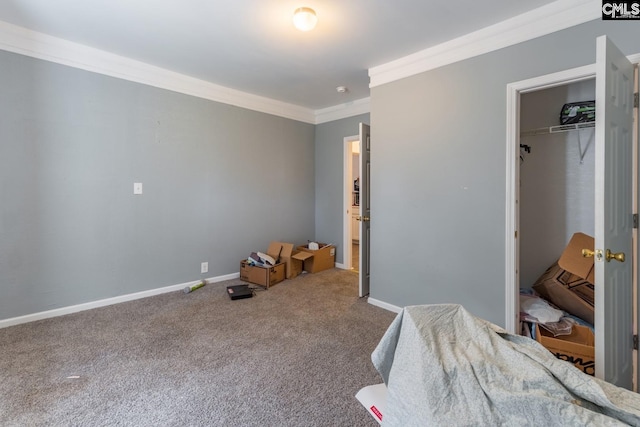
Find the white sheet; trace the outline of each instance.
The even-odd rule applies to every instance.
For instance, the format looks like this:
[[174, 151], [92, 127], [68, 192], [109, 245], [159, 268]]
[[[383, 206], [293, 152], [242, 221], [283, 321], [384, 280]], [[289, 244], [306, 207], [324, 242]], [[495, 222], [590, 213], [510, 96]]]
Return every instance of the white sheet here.
[[588, 426], [640, 425], [640, 396], [584, 374], [569, 363], [558, 359], [538, 343], [528, 338], [509, 334], [495, 325], [473, 316], [459, 305], [426, 305], [407, 307], [397, 316], [372, 354], [372, 360], [387, 386], [387, 399], [382, 426]]

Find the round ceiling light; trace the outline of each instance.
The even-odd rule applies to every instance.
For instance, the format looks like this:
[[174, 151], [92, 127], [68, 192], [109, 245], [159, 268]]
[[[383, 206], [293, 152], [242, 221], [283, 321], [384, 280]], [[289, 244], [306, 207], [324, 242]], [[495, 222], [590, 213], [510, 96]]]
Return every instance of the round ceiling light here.
[[316, 26], [318, 19], [314, 10], [310, 8], [306, 7], [301, 7], [296, 9], [293, 16], [293, 22], [295, 27], [301, 31], [310, 31]]

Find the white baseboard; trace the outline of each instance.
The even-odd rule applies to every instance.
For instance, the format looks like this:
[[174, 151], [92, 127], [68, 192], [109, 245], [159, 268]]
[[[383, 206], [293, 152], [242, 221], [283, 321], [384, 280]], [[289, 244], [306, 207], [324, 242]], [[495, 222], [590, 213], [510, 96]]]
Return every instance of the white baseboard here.
[[[78, 312], [100, 307], [106, 306], [172, 292], [183, 290], [186, 287], [198, 283], [200, 280], [183, 283], [124, 295], [61, 308], [21, 316], [2, 320], [0, 320], [0, 328], [4, 328], [16, 325]], [[239, 273], [234, 273], [226, 275], [214, 277], [205, 279], [208, 284], [239, 278]]]
[[[386, 310], [393, 312], [398, 313], [402, 311], [402, 307], [399, 307], [379, 300], [369, 297], [368, 296], [367, 301], [367, 302], [372, 305], [377, 306]], [[345, 265], [341, 263], [335, 263], [335, 267], [341, 269], [346, 270]]]
[[[192, 281], [183, 283], [124, 295], [56, 309], [0, 320], [0, 329], [21, 324], [65, 315], [87, 310], [139, 299], [176, 291], [180, 291], [189, 286], [197, 283], [200, 281]], [[367, 300], [369, 304], [380, 307], [391, 312], [399, 313], [403, 308], [369, 297]], [[239, 272], [205, 279], [208, 284], [210, 284], [239, 278]], [[335, 263], [336, 268], [345, 269], [344, 264]]]
[[239, 273], [234, 273], [222, 276], [219, 276], [205, 279], [207, 283], [207, 284], [220, 282], [230, 280], [236, 279], [240, 277], [240, 273], [238, 272]]
[[402, 311], [402, 307], [399, 307], [379, 300], [369, 297], [367, 301], [368, 301], [369, 304], [385, 309], [392, 312], [398, 313]]

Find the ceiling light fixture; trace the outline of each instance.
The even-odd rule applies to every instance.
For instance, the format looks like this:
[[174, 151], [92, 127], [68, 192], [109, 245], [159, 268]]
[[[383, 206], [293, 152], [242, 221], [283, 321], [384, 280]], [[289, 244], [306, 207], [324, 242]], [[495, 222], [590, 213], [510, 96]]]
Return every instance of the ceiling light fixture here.
[[293, 20], [294, 26], [301, 31], [310, 31], [316, 26], [318, 19], [314, 10], [310, 8], [306, 7], [300, 7], [294, 11]]

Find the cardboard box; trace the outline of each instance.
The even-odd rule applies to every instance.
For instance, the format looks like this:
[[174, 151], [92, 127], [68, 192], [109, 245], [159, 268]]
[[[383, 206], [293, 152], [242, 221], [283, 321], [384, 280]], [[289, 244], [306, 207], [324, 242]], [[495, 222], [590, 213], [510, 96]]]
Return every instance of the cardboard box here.
[[558, 263], [562, 268], [583, 279], [590, 283], [594, 283], [594, 257], [585, 257], [581, 254], [583, 249], [587, 249], [594, 250], [594, 238], [583, 233], [575, 233], [560, 257]]
[[276, 260], [276, 264], [272, 266], [267, 265], [263, 266], [256, 265], [252, 265], [246, 260], [242, 260], [240, 264], [240, 279], [246, 281], [263, 286], [267, 288], [284, 280], [286, 276], [286, 264], [282, 259], [282, 254], [287, 252], [287, 247], [289, 251], [293, 248], [293, 244], [288, 244], [280, 242], [271, 242], [265, 253]]
[[309, 249], [307, 245], [296, 247], [300, 252], [293, 257], [300, 260], [303, 262], [303, 269], [309, 273], [314, 273], [335, 267], [335, 246], [323, 243], [319, 243], [319, 249], [315, 250]]
[[563, 310], [594, 325], [594, 305], [595, 301], [594, 290], [594, 257], [586, 258], [582, 256], [582, 249], [594, 250], [594, 238], [582, 233], [575, 233], [568, 244], [558, 262], [550, 267], [536, 282], [532, 287], [541, 296]]
[[263, 286], [267, 288], [281, 282], [285, 279], [286, 267], [284, 263], [279, 263], [273, 266], [266, 266], [250, 265], [246, 259], [240, 262], [240, 279], [245, 281]]
[[285, 263], [286, 273], [286, 278], [291, 279], [296, 277], [302, 273], [304, 260], [312, 256], [312, 254], [306, 253], [301, 253], [299, 249], [294, 249], [294, 245], [291, 243], [272, 241], [266, 253], [271, 256], [279, 262]]
[[302, 273], [302, 262], [292, 257], [300, 251], [294, 250], [294, 246], [292, 243], [280, 242], [271, 242], [267, 253], [272, 256], [271, 253], [279, 254], [279, 261], [285, 263], [286, 269], [286, 279], [292, 279]]
[[294, 277], [302, 273], [305, 269], [305, 261], [313, 257], [313, 253], [298, 250], [297, 249], [293, 255], [292, 254], [291, 261], [292, 269], [296, 275], [292, 277]]
[[551, 333], [540, 327], [536, 324], [536, 340], [540, 343], [558, 358], [572, 363], [579, 369], [585, 373], [591, 375], [595, 375], [595, 364], [594, 335], [590, 328], [574, 324], [571, 335], [553, 337]]

